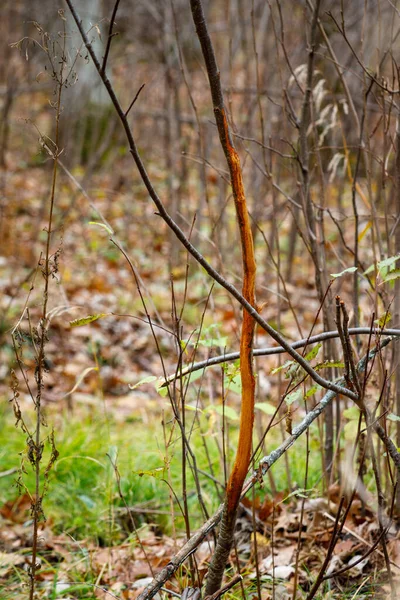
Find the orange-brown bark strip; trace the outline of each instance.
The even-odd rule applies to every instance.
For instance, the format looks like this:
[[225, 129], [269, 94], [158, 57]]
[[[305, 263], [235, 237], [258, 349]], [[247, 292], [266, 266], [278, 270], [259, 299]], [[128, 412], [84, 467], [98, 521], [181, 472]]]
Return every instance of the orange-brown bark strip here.
[[[254, 378], [252, 352], [254, 335], [255, 321], [247, 312], [243, 311], [240, 346], [240, 368], [242, 389], [241, 396], [241, 413], [238, 446], [235, 461], [227, 487], [227, 510], [235, 510], [239, 501], [241, 492], [250, 462], [254, 416], [255, 376]], [[219, 109], [221, 119], [216, 119], [219, 124], [221, 142], [225, 152], [230, 172], [231, 182], [240, 234], [243, 266], [243, 284], [242, 291], [243, 295], [249, 303], [255, 306], [255, 288], [256, 266], [252, 233], [250, 224], [239, 156], [231, 141], [229, 127], [224, 109]]]
[[[206, 588], [206, 595], [212, 595], [221, 587], [222, 577], [232, 544], [238, 506], [242, 489], [250, 463], [254, 417], [255, 380], [253, 370], [253, 359], [252, 354], [255, 323], [255, 315], [243, 310], [240, 346], [240, 368], [242, 388], [241, 399], [241, 413], [238, 446], [234, 463], [227, 487], [224, 510], [216, 548], [209, 569]], [[256, 267], [253, 241], [244, 188], [240, 160], [232, 140], [225, 110], [220, 75], [211, 39], [208, 30], [201, 0], [190, 0], [193, 19], [201, 46], [206, 65], [215, 117], [221, 144], [228, 164], [240, 235], [243, 267], [243, 279], [242, 296], [256, 312], [255, 299], [255, 285]]]

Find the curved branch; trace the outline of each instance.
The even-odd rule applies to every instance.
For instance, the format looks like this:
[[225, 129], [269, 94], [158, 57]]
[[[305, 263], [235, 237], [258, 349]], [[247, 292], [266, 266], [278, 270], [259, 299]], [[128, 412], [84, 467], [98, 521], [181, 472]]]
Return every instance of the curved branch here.
[[[240, 352], [237, 351], [216, 356], [193, 363], [180, 371], [178, 374], [174, 374], [167, 378], [161, 388], [179, 379], [192, 373], [206, 368], [212, 366], [234, 361], [240, 358]], [[338, 331], [327, 331], [295, 342], [290, 346], [294, 349], [302, 348], [314, 343], [321, 342], [339, 337]], [[253, 349], [253, 356], [268, 356], [285, 353], [287, 350], [281, 346], [275, 347], [259, 348]], [[372, 333], [378, 336], [387, 336], [400, 337], [400, 329], [373, 329]], [[371, 327], [356, 327], [347, 329], [350, 335], [370, 335], [371, 331]]]
[[[216, 547], [208, 572], [206, 588], [206, 596], [214, 597], [220, 588], [226, 564], [232, 545], [238, 507], [243, 486], [250, 464], [254, 422], [255, 380], [252, 355], [254, 339], [255, 322], [250, 313], [243, 311], [240, 342], [241, 411], [238, 443], [234, 462], [227, 486], [223, 517]], [[192, 15], [198, 38], [200, 42], [207, 70], [215, 117], [221, 145], [228, 164], [240, 235], [243, 270], [242, 296], [255, 309], [255, 291], [256, 267], [254, 245], [243, 180], [240, 159], [233, 142], [225, 110], [220, 77], [213, 46], [208, 30], [201, 0], [190, 0]]]
[[112, 39], [115, 34], [113, 34], [113, 30], [114, 24], [120, 1], [121, 0], [116, 0], [112, 14], [110, 22], [108, 35], [106, 49], [104, 56], [103, 61], [101, 68], [101, 73], [104, 73], [106, 68], [109, 53]]

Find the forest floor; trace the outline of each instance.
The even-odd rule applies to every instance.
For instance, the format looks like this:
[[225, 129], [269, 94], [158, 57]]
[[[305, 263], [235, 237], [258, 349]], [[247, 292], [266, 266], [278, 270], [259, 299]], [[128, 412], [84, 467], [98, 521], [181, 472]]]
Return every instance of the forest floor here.
[[[39, 531], [41, 566], [37, 573], [36, 598], [47, 599], [134, 598], [155, 573], [169, 562], [185, 539], [185, 523], [180, 514], [183, 492], [187, 493], [191, 532], [201, 525], [203, 518], [191, 474], [183, 488], [181, 439], [169, 399], [158, 392], [164, 373], [173, 374], [180, 358], [184, 364], [236, 349], [241, 313], [218, 287], [211, 292], [211, 284], [180, 249], [172, 259], [171, 239], [155, 214], [125, 155], [119, 159], [119, 173], [94, 174], [84, 195], [75, 184], [83, 179], [84, 168], [60, 169], [52, 241], [54, 276], [50, 282], [49, 311], [51, 322], [46, 350], [46, 372], [43, 400], [47, 424], [41, 431], [45, 447], [41, 485], [46, 487], [43, 503], [45, 517]], [[12, 140], [1, 176], [3, 196], [0, 247], [0, 385], [2, 429], [0, 433], [0, 598], [27, 598], [32, 532], [31, 501], [34, 494], [34, 479], [27, 446], [27, 434], [36, 428], [32, 397], [23, 381], [34, 382], [35, 361], [34, 344], [43, 301], [43, 278], [41, 272], [52, 165], [39, 151], [28, 125], [15, 125], [27, 136], [29, 151]], [[322, 566], [329, 546], [343, 489], [337, 479], [325, 482], [320, 424], [310, 428], [309, 435], [271, 471], [271, 477], [242, 503], [230, 573], [241, 572], [244, 584], [229, 592], [228, 597], [285, 600], [306, 597]], [[234, 453], [239, 410], [237, 371], [218, 368], [200, 372], [201, 380], [193, 378], [183, 398], [197, 459], [205, 505], [211, 515], [221, 501], [227, 469]], [[378, 543], [380, 527], [372, 497], [373, 482], [367, 472], [362, 491], [356, 494], [316, 599], [389, 598], [390, 586], [382, 548]], [[262, 314], [274, 324], [278, 313], [280, 331], [291, 341], [311, 332], [319, 306], [307, 267], [298, 255], [295, 275], [285, 290], [294, 300], [283, 303], [275, 292]], [[258, 388], [257, 437], [263, 431], [287, 384], [270, 374], [281, 363], [276, 356], [258, 360]], [[400, 537], [394, 525], [389, 523], [387, 548], [393, 578], [400, 587]], [[164, 599], [179, 594], [189, 583], [190, 568], [185, 564], [159, 594]], [[348, 405], [339, 460], [344, 461], [357, 425], [357, 415]], [[213, 550], [212, 536], [196, 551], [196, 577], [202, 582]], [[287, 435], [284, 410], [279, 426], [271, 430], [262, 451], [274, 449]], [[51, 450], [50, 435], [53, 430], [59, 456], [45, 481], [44, 474]], [[14, 425], [15, 392], [26, 430]], [[270, 346], [270, 341], [258, 330], [255, 346]], [[43, 123], [49, 118], [39, 97], [36, 106]], [[304, 408], [296, 407], [291, 415], [294, 424], [304, 416]], [[152, 164], [153, 177], [163, 186], [164, 174]], [[349, 285], [343, 278], [335, 291], [348, 294]], [[102, 219], [111, 224], [116, 233], [111, 236]], [[342, 477], [355, 475], [342, 466]], [[130, 264], [117, 245], [128, 251]], [[153, 333], [148, 321], [148, 313], [155, 325]], [[24, 368], [18, 370], [16, 351]], [[260, 269], [266, 286], [271, 283]]]

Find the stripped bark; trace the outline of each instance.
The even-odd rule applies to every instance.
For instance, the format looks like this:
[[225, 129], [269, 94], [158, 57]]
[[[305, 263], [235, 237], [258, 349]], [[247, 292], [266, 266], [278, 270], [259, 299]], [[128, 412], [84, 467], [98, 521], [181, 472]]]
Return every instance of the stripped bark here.
[[[238, 445], [234, 465], [227, 486], [223, 515], [216, 548], [209, 569], [206, 588], [206, 595], [212, 596], [220, 589], [225, 567], [232, 545], [238, 507], [243, 486], [250, 464], [254, 415], [255, 379], [253, 369], [253, 358], [252, 354], [255, 324], [253, 317], [248, 312], [243, 312], [240, 345], [240, 369], [242, 390], [241, 395], [241, 413]], [[243, 267], [243, 280], [242, 295], [251, 306], [255, 307], [255, 288], [256, 266], [253, 239], [243, 182], [240, 158], [234, 146], [225, 109], [219, 72], [211, 39], [209, 35], [201, 0], [190, 0], [193, 19], [201, 46], [208, 74], [213, 106], [221, 144], [228, 164], [240, 235]]]

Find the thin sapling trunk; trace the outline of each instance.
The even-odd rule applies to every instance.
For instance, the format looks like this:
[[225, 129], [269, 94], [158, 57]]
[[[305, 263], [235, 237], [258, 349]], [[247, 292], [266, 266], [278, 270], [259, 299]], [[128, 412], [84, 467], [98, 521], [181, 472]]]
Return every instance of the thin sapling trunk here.
[[[209, 570], [206, 588], [206, 596], [213, 595], [221, 586], [224, 570], [232, 545], [238, 507], [244, 482], [249, 468], [251, 454], [254, 413], [255, 379], [253, 369], [253, 345], [255, 322], [253, 318], [247, 311], [243, 311], [243, 317], [240, 342], [240, 368], [242, 388], [241, 396], [241, 415], [238, 445], [234, 465], [227, 485], [226, 496], [220, 530], [215, 551]], [[191, 10], [206, 65], [216, 121], [220, 140], [228, 164], [238, 223], [240, 232], [243, 269], [243, 297], [255, 308], [255, 284], [256, 268], [253, 239], [243, 182], [240, 160], [233, 143], [224, 104], [219, 72], [212, 43], [208, 31], [201, 0], [191, 0]]]

